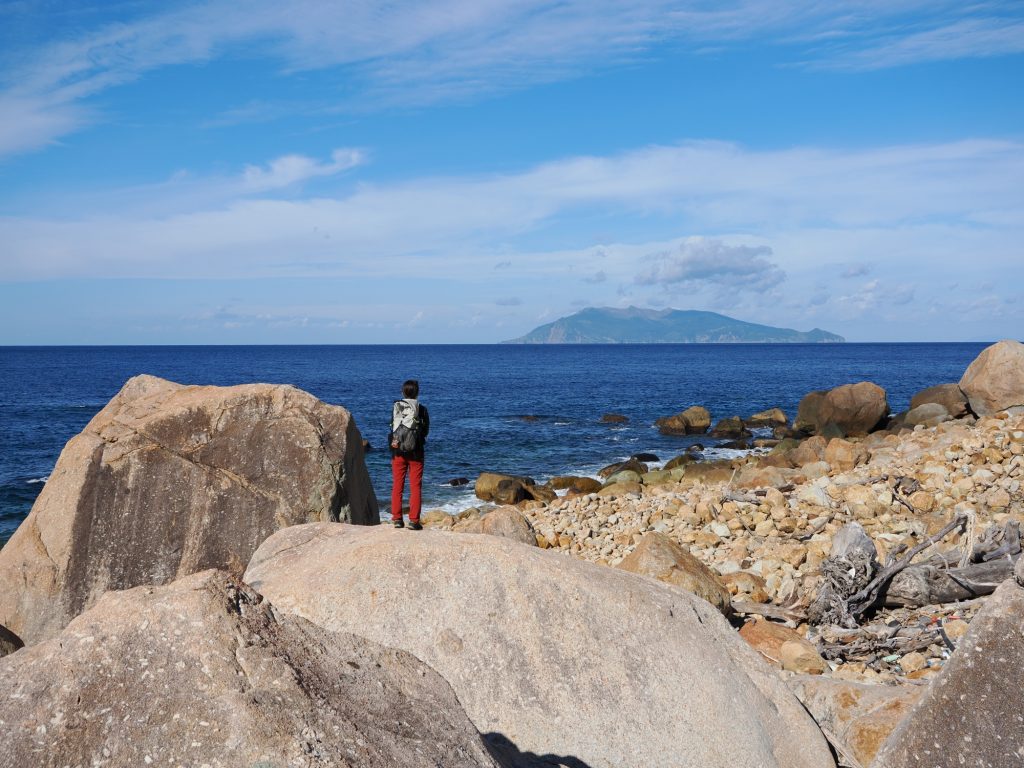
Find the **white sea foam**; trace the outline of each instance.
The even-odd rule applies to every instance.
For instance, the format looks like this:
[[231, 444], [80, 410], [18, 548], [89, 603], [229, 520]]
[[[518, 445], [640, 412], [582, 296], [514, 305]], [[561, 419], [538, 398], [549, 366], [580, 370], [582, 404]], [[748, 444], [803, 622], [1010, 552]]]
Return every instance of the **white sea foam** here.
[[27, 484], [44, 484], [50, 479], [49, 475], [39, 478], [34, 478], [27, 480]]

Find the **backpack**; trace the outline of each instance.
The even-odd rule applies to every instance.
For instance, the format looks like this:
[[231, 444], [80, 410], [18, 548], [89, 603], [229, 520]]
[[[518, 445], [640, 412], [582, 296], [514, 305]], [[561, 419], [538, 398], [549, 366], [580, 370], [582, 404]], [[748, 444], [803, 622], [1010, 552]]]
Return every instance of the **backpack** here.
[[391, 434], [390, 442], [391, 448], [400, 453], [410, 453], [416, 450], [419, 441], [421, 428], [419, 414], [419, 404], [417, 404], [416, 411], [413, 423], [411, 427], [407, 427], [403, 424], [399, 424], [398, 426]]

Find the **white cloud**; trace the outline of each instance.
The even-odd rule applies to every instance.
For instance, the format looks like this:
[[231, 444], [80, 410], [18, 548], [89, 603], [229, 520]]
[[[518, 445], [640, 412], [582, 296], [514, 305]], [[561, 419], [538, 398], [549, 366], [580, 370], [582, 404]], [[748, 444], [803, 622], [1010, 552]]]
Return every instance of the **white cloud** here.
[[275, 159], [267, 166], [247, 166], [241, 175], [239, 193], [260, 193], [294, 185], [315, 177], [332, 176], [365, 163], [365, 153], [356, 149], [339, 149], [332, 152], [330, 163], [320, 163], [311, 158], [299, 155], [288, 155]]
[[[549, 274], [572, 263], [581, 275], [592, 274], [597, 243], [580, 241], [577, 261], [561, 261], [545, 253], [530, 255], [515, 239], [558, 225], [562, 217], [582, 210], [599, 211], [607, 222], [642, 222], [645, 230], [668, 241], [693, 233], [719, 237], [730, 245], [772, 246], [778, 265], [791, 275], [805, 268], [860, 263], [867, 255], [929, 253], [947, 263], [981, 247], [989, 264], [1016, 264], [1024, 203], [1024, 145], [1011, 142], [967, 141], [843, 151], [799, 148], [780, 151], [752, 151], [732, 144], [703, 142], [648, 148], [613, 156], [565, 158], [510, 174], [418, 179], [392, 184], [360, 184], [340, 196], [307, 197], [291, 188], [303, 180], [342, 172], [361, 156], [350, 149], [336, 153], [328, 163], [304, 158], [276, 161], [233, 178], [187, 178], [167, 183], [162, 205], [132, 203], [132, 198], [152, 200], [152, 190], [131, 190], [107, 208], [84, 214], [74, 202], [48, 216], [0, 218], [1, 262], [6, 279], [62, 277], [182, 277], [382, 275], [398, 268], [424, 277], [455, 269], [484, 280], [514, 261], [517, 274]], [[633, 282], [637, 264], [616, 262], [615, 253], [631, 253], [635, 260], [653, 251], [603, 248], [600, 266], [610, 280]]]
[[986, 18], [959, 19], [951, 23], [918, 31], [890, 34], [858, 48], [838, 53], [817, 65], [844, 69], [875, 70], [925, 62], [969, 58], [984, 58], [1024, 53], [1024, 19], [994, 15]]
[[[364, 0], [330, 3], [319, 0], [297, 0], [293, 2], [215, 0], [169, 11], [155, 2], [133, 19], [53, 40], [41, 47], [12, 46], [0, 84], [0, 156], [44, 146], [98, 116], [81, 107], [84, 100], [161, 67], [214, 60], [241, 47], [257, 45], [287, 70], [337, 68], [356, 97], [346, 107], [398, 100], [405, 105], [432, 102], [570, 77], [594, 67], [607, 67], [645, 55], [664, 41], [698, 52], [718, 46], [745, 45], [751, 41], [788, 46], [811, 63], [851, 68], [895, 66], [920, 61], [1017, 53], [1024, 47], [1020, 12], [985, 4], [964, 5], [947, 0], [839, 0], [826, 4], [810, 0], [740, 0], [711, 4], [698, 0], [441, 0], [427, 3], [404, 0], [385, 4]], [[253, 116], [251, 104], [215, 119], [231, 121]], [[256, 104], [256, 120], [280, 110], [274, 104]]]
[[675, 252], [658, 255], [652, 258], [653, 263], [638, 274], [635, 281], [639, 284], [665, 286], [680, 285], [685, 287], [714, 286], [722, 289], [764, 291], [776, 286], [785, 279], [785, 273], [774, 263], [766, 258], [772, 255], [772, 249], [766, 246], [728, 245], [720, 240], [697, 237], [685, 240]]

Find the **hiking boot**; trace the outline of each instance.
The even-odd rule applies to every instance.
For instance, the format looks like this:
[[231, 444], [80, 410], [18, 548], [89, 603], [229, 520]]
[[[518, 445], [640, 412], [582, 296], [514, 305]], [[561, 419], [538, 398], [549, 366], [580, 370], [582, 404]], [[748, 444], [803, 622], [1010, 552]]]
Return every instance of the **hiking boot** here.
[[394, 528], [404, 528], [405, 526], [404, 522], [401, 518], [396, 520], [392, 520], [391, 523]]
[[408, 527], [412, 530], [422, 530], [423, 528], [422, 524], [418, 521], [410, 521], [409, 525]]

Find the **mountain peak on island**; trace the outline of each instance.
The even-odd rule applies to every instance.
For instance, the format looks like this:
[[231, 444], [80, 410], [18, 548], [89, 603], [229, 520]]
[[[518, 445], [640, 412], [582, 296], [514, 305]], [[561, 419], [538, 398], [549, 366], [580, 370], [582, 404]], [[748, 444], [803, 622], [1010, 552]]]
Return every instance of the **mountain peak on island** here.
[[659, 310], [645, 309], [631, 306], [627, 308], [586, 308], [576, 313], [536, 328], [525, 335], [502, 343], [539, 344], [644, 343], [837, 343], [846, 341], [841, 336], [816, 328], [806, 332], [746, 322], [720, 314], [706, 311], [669, 309]]

